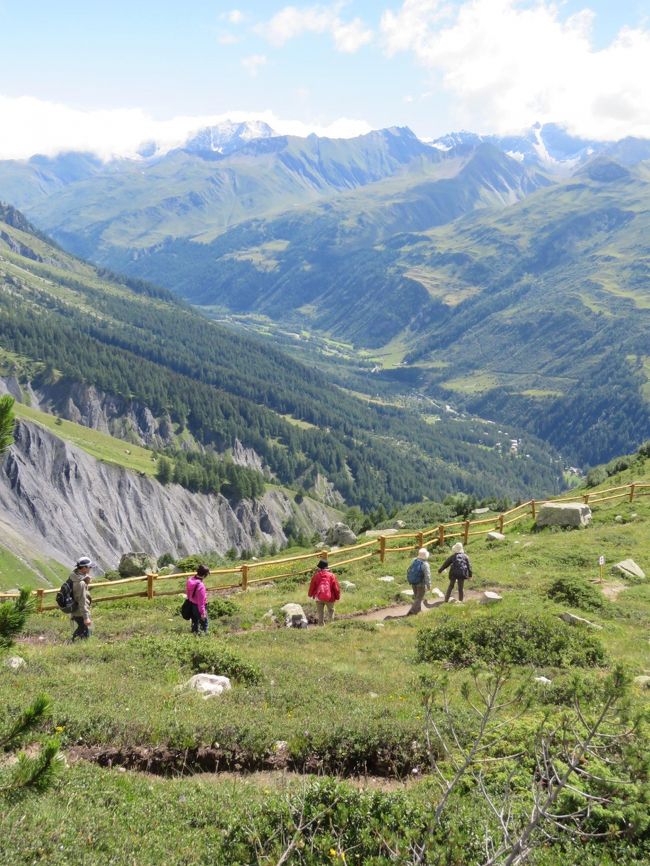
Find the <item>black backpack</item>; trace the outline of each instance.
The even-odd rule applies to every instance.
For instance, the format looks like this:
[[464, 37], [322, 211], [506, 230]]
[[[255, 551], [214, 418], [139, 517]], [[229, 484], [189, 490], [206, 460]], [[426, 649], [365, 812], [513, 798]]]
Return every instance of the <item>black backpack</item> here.
[[74, 608], [75, 604], [73, 593], [73, 585], [69, 577], [61, 586], [55, 597], [57, 605], [64, 613], [70, 614]]
[[455, 555], [450, 572], [450, 576], [462, 579], [468, 579], [470, 576], [470, 569], [468, 557], [465, 553], [459, 553]]

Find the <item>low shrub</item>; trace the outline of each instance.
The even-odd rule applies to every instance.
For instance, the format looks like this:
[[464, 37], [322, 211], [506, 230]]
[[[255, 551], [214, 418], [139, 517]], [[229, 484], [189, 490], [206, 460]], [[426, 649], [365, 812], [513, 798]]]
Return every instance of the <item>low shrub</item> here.
[[209, 618], [229, 617], [239, 613], [240, 609], [236, 603], [230, 599], [222, 596], [212, 596], [207, 604], [208, 614]]
[[151, 658], [157, 661], [177, 662], [180, 666], [189, 667], [193, 673], [212, 673], [227, 676], [239, 682], [250, 685], [259, 683], [262, 678], [259, 669], [245, 660], [237, 653], [222, 643], [214, 640], [209, 636], [198, 638], [190, 634], [179, 637], [172, 636], [161, 638], [154, 636], [146, 636], [137, 640], [138, 655], [144, 659]]
[[604, 607], [604, 600], [602, 594], [591, 584], [575, 576], [563, 576], [556, 579], [547, 590], [547, 597], [557, 602], [584, 610], [596, 610]]
[[532, 614], [523, 612], [488, 613], [469, 619], [461, 619], [455, 614], [447, 614], [435, 627], [422, 629], [417, 635], [417, 659], [422, 662], [445, 661], [454, 666], [463, 667], [478, 663], [492, 664], [498, 662], [514, 665], [528, 665], [558, 667], [592, 667], [605, 663], [605, 654], [602, 644], [595, 636], [568, 624], [549, 614]]

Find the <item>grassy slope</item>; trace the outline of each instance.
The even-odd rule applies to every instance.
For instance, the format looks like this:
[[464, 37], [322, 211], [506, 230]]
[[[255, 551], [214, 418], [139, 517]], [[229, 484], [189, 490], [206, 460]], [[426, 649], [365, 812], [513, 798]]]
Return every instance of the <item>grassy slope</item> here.
[[[414, 664], [415, 638], [424, 618], [373, 625], [348, 624], [343, 620], [323, 630], [298, 631], [272, 628], [262, 615], [288, 601], [305, 602], [305, 583], [260, 589], [233, 596], [237, 612], [213, 622], [210, 636], [196, 647], [226, 645], [262, 671], [260, 685], [238, 685], [217, 704], [175, 691], [191, 672], [168, 654], [167, 637], [184, 634], [188, 627], [177, 617], [178, 598], [105, 604], [95, 610], [95, 639], [84, 645], [65, 645], [69, 624], [57, 613], [32, 618], [28, 628], [29, 642], [17, 647], [28, 668], [0, 679], [0, 706], [17, 707], [44, 689], [55, 701], [54, 721], [66, 742], [130, 747], [159, 744], [183, 748], [214, 744], [241, 750], [244, 759], [265, 754], [277, 740], [285, 740], [294, 756], [311, 752], [329, 765], [372, 750], [376, 741], [396, 750], [419, 738], [423, 721], [415, 686], [420, 667]], [[5, 815], [2, 827], [14, 863], [29, 863], [38, 851], [48, 851], [49, 863], [101, 864], [110, 850], [115, 864], [129, 864], [138, 844], [138, 864], [154, 864], [163, 838], [175, 849], [171, 863], [201, 864], [225, 825], [224, 804], [245, 814], [262, 796], [268, 804], [285, 793], [268, 795], [277, 782], [265, 778], [255, 786], [241, 780], [161, 781], [78, 766], [67, 772], [64, 787]], [[506, 597], [500, 610], [558, 613], [568, 608], [545, 599], [545, 590], [556, 576], [597, 577], [597, 557], [604, 554], [608, 564], [630, 556], [650, 572], [650, 496], [634, 501], [597, 506], [592, 527], [582, 531], [532, 533], [530, 525], [509, 531], [503, 547], [475, 539], [468, 547], [476, 571], [471, 587], [499, 586]], [[635, 675], [650, 668], [647, 635], [650, 619], [650, 581], [632, 583], [597, 612], [574, 611], [604, 626], [600, 634], [611, 663], [623, 661]], [[388, 603], [405, 585], [406, 555], [381, 564], [352, 564], [342, 576], [358, 585], [356, 591], [345, 592], [337, 610], [342, 615]], [[64, 801], [75, 803], [88, 802], [89, 836], [77, 826], [59, 843], [57, 817]], [[181, 825], [170, 812], [165, 823], [157, 815], [164, 803], [183, 803], [181, 814], [202, 828], [191, 851], [183, 847]], [[529, 715], [508, 734], [514, 742], [555, 700], [539, 689]], [[650, 481], [649, 460], [607, 481], [607, 487], [633, 479]], [[570, 674], [550, 669], [535, 670], [554, 679], [551, 694], [567, 685]], [[466, 621], [480, 614], [475, 604], [444, 612]], [[101, 793], [106, 792], [119, 819], [107, 822]], [[427, 781], [412, 788], [409, 797], [427, 796]], [[16, 833], [10, 829], [21, 815], [28, 832]], [[383, 574], [397, 575], [395, 585], [376, 581]], [[451, 672], [453, 694], [465, 675]], [[137, 844], [128, 827], [135, 822], [140, 826]], [[426, 615], [430, 624], [443, 614], [437, 609]], [[332, 754], [333, 741], [339, 745], [338, 757]]]

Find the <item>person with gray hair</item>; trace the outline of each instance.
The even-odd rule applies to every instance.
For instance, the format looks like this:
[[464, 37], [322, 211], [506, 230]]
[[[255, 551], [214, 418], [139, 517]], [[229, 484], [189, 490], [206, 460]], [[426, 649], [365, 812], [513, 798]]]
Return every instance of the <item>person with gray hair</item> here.
[[71, 621], [76, 627], [71, 640], [86, 639], [90, 636], [90, 628], [92, 624], [90, 609], [91, 601], [89, 589], [91, 578], [90, 571], [96, 565], [88, 555], [78, 558], [74, 571], [69, 575], [68, 580], [71, 586], [72, 606], [70, 611]]
[[422, 604], [426, 591], [431, 589], [431, 575], [430, 566], [428, 562], [429, 556], [429, 551], [425, 548], [421, 548], [418, 552], [417, 556], [412, 561], [407, 572], [407, 578], [413, 590], [414, 598], [413, 602], [406, 616], [415, 615], [421, 612]]
[[452, 553], [445, 561], [438, 570], [438, 574], [449, 568], [449, 584], [445, 596], [444, 601], [449, 602], [455, 583], [458, 583], [458, 601], [462, 603], [464, 599], [464, 580], [472, 577], [472, 572], [470, 560], [464, 550], [462, 543], [458, 542], [452, 546]]

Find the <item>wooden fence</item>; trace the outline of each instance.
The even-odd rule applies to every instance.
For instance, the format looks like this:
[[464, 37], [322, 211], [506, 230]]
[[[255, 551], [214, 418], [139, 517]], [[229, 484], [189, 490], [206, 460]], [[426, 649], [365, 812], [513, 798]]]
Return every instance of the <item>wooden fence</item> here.
[[[477, 520], [466, 520], [443, 524], [421, 531], [382, 535], [362, 543], [330, 551], [325, 548], [308, 554], [263, 561], [247, 561], [236, 567], [217, 569], [211, 569], [207, 592], [213, 592], [236, 589], [247, 590], [250, 586], [312, 574], [315, 560], [326, 557], [333, 568], [377, 557], [382, 562], [390, 555], [443, 545], [448, 541], [461, 539], [466, 546], [472, 538], [497, 530], [502, 533], [505, 528], [524, 519], [535, 519], [540, 506], [547, 502], [559, 503], [579, 501], [591, 505], [622, 499], [632, 502], [636, 498], [650, 494], [650, 483], [633, 483], [598, 491], [563, 496], [549, 500], [530, 500], [500, 514]], [[184, 593], [185, 579], [195, 572], [167, 574], [154, 573], [112, 581], [93, 582], [92, 604], [104, 601], [137, 598], [151, 599]], [[37, 599], [36, 607], [38, 612], [58, 609], [56, 604], [46, 604], [47, 600], [58, 592], [58, 588], [36, 590], [32, 593]], [[114, 590], [142, 583], [143, 590], [123, 593]], [[0, 601], [17, 597], [15, 593], [0, 593]], [[97, 595], [97, 590], [108, 590], [107, 594]]]

